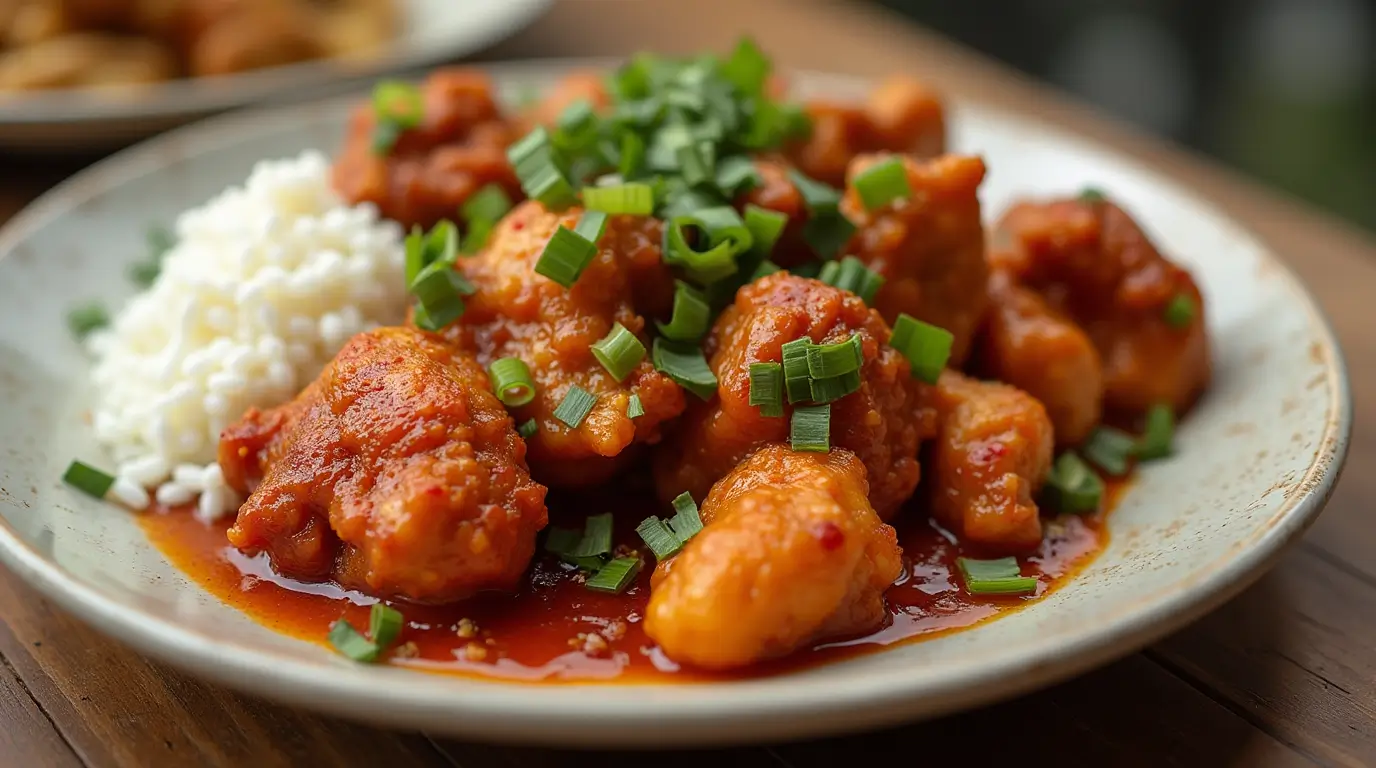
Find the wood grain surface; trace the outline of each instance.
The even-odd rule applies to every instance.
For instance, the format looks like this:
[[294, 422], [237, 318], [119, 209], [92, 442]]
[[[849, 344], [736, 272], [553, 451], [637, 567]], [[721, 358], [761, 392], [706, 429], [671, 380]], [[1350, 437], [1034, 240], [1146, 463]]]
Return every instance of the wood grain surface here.
[[[978, 711], [888, 731], [820, 741], [718, 751], [656, 754], [655, 766], [836, 766], [859, 753], [904, 756], [915, 764], [961, 762], [966, 765], [1054, 762], [1059, 765], [1131, 766], [1376, 765], [1376, 437], [1376, 339], [1370, 320], [1376, 277], [1376, 244], [1368, 235], [1150, 137], [1141, 136], [973, 53], [868, 5], [794, 0], [565, 0], [534, 26], [482, 56], [486, 59], [625, 54], [644, 47], [677, 52], [729, 45], [742, 31], [752, 33], [783, 65], [873, 75], [902, 70], [922, 76], [941, 88], [1068, 127], [1130, 154], [1204, 195], [1267, 241], [1300, 274], [1325, 307], [1346, 352], [1358, 418], [1347, 469], [1326, 513], [1269, 575], [1221, 609], [1150, 649], [1058, 687]], [[99, 635], [54, 607], [8, 573], [0, 573], [0, 766], [601, 766], [620, 758], [601, 753], [490, 746], [377, 730], [249, 698], [172, 672]], [[90, 158], [0, 158], [0, 221]]]

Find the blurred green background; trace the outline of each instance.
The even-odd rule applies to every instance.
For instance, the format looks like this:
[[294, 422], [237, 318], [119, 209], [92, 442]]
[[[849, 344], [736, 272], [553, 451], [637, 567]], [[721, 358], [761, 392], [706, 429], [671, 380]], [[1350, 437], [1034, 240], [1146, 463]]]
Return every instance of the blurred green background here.
[[1265, 182], [1288, 191], [1368, 229], [1376, 231], [1376, 0], [940, 0], [875, 0], [879, 3], [1065, 90], [1147, 130], [1173, 138]]

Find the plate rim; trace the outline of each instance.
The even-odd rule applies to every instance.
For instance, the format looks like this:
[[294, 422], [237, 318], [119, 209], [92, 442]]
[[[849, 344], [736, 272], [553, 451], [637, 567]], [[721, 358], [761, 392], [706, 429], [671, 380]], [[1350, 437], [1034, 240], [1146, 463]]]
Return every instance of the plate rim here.
[[[390, 683], [380, 689], [363, 691], [357, 674], [328, 674], [330, 667], [287, 662], [280, 655], [218, 641], [155, 617], [115, 605], [25, 543], [0, 516], [0, 559], [27, 583], [84, 622], [150, 656], [199, 677], [288, 704], [358, 720], [493, 741], [609, 747], [725, 745], [806, 736], [818, 737], [943, 714], [1008, 698], [1068, 678], [1135, 651], [1211, 611], [1258, 579], [1317, 517], [1333, 494], [1348, 453], [1353, 417], [1350, 385], [1342, 350], [1327, 315], [1292, 269], [1251, 231], [1178, 182], [1123, 151], [1035, 117], [964, 98], [951, 100], [956, 107], [1028, 124], [1129, 165], [1134, 172], [1161, 184], [1238, 235], [1276, 272], [1294, 307], [1302, 308], [1320, 339], [1328, 402], [1318, 452], [1295, 484], [1297, 491], [1245, 539], [1189, 578], [1108, 612], [1095, 627], [1058, 646], [1033, 645], [1007, 657], [931, 677], [920, 686], [874, 670], [822, 686], [798, 687], [784, 696], [765, 680], [731, 683], [733, 694], [721, 700], [666, 701], [643, 695], [594, 710], [569, 705], [595, 685], [534, 685], [547, 695], [529, 697], [530, 684], [487, 681], [372, 667], [366, 675]], [[243, 140], [246, 134], [271, 133], [320, 109], [337, 109], [356, 95], [287, 106], [251, 109], [204, 120], [135, 145], [92, 165], [43, 194], [0, 228], [0, 259], [11, 253], [37, 229], [123, 181], [155, 170], [193, 146], [197, 155]], [[606, 57], [480, 64], [497, 79], [546, 78], [571, 69], [606, 65]], [[797, 79], [859, 87], [873, 79], [795, 69]], [[653, 686], [629, 685], [617, 690], [653, 690]]]

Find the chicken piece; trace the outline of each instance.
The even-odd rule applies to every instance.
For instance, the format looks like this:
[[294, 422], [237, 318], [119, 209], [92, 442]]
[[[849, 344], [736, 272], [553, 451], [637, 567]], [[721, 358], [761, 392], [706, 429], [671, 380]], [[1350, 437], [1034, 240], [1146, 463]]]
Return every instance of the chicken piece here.
[[935, 389], [940, 428], [931, 452], [932, 466], [929, 473], [932, 515], [965, 543], [1000, 555], [1025, 553], [1036, 548], [1041, 540], [1041, 525], [1034, 497], [1050, 467], [1054, 441], [1052, 424], [1043, 405], [1026, 393], [1006, 384], [976, 381], [949, 370], [942, 375]]
[[[1155, 404], [1167, 404], [1179, 413], [1190, 405], [1207, 385], [1211, 375], [1209, 350], [1202, 295], [1190, 274], [1161, 255], [1130, 216], [1110, 201], [1072, 199], [1045, 203], [1022, 203], [1009, 210], [998, 225], [989, 257], [994, 270], [1007, 270], [1016, 280], [1042, 295], [1050, 305], [1083, 327], [1103, 360], [1105, 407], [1128, 413], [1141, 413]], [[1172, 302], [1184, 302], [1189, 308], [1184, 322], [1174, 328], [1167, 317]]]
[[587, 101], [595, 110], [600, 112], [611, 105], [611, 97], [606, 88], [604, 73], [595, 71], [575, 71], [564, 76], [522, 116], [523, 122], [529, 129], [541, 124], [550, 128], [556, 125], [560, 116], [566, 108], [581, 100]]
[[518, 136], [500, 113], [487, 76], [475, 70], [449, 69], [432, 72], [422, 87], [424, 116], [421, 126], [404, 132], [390, 151], [380, 155], [373, 146], [376, 121], [371, 101], [357, 108], [351, 120], [346, 141], [334, 167], [334, 186], [352, 204], [367, 202], [376, 203], [383, 215], [409, 228], [414, 225], [429, 228], [442, 219], [452, 218], [465, 200], [488, 184], [499, 184], [514, 200], [522, 197], [520, 186], [506, 155], [506, 147]]
[[[913, 197], [867, 212], [852, 184], [847, 190], [840, 209], [859, 228], [843, 252], [855, 256], [886, 279], [873, 304], [890, 324], [903, 312], [949, 331], [955, 336], [950, 362], [953, 368], [963, 364], [987, 305], [988, 268], [984, 252], [984, 233], [977, 190], [985, 175], [985, 165], [977, 156], [948, 155], [928, 161], [903, 158]], [[858, 157], [849, 169], [851, 180], [887, 156]]]
[[837, 187], [845, 182], [848, 167], [857, 156], [864, 153], [887, 152], [907, 154], [917, 158], [935, 157], [945, 150], [945, 131], [944, 108], [938, 95], [920, 83], [904, 76], [894, 76], [872, 91], [864, 106], [846, 105], [822, 101], [811, 102], [805, 107], [813, 123], [809, 138], [787, 148], [789, 160], [809, 176]]
[[709, 669], [732, 669], [788, 654], [810, 642], [872, 631], [888, 617], [882, 593], [902, 572], [901, 552], [893, 529], [881, 521], [868, 501], [864, 465], [850, 452], [796, 453], [784, 446], [770, 445], [751, 455], [713, 488], [700, 509], [706, 527], [675, 557], [656, 569], [644, 630], [674, 661]]
[[241, 3], [241, 8], [209, 26], [196, 38], [188, 53], [189, 72], [196, 76], [210, 76], [225, 75], [312, 60], [324, 56], [325, 50], [317, 38], [307, 11], [293, 3], [255, 3]]
[[885, 520], [912, 494], [919, 479], [918, 447], [921, 440], [935, 433], [935, 413], [926, 405], [927, 388], [911, 376], [907, 358], [887, 344], [891, 329], [855, 295], [813, 280], [776, 272], [740, 289], [734, 304], [720, 315], [707, 342], [709, 364], [719, 380], [717, 397], [709, 402], [693, 401], [677, 427], [672, 441], [656, 454], [655, 471], [658, 492], [666, 501], [685, 491], [700, 499], [743, 459], [764, 444], [788, 441], [791, 407], [785, 406], [784, 417], [764, 417], [749, 401], [749, 366], [756, 362], [781, 362], [784, 343], [807, 337], [818, 343], [840, 342], [859, 332], [864, 346], [861, 389], [831, 404], [831, 444], [855, 453], [868, 471], [871, 503]]
[[297, 400], [270, 412], [253, 411], [223, 434], [218, 454], [226, 479], [238, 491], [251, 494], [228, 533], [231, 544], [248, 554], [267, 553], [276, 572], [308, 582], [328, 578], [377, 596], [431, 603], [454, 601], [483, 590], [515, 588], [534, 551], [536, 533], [546, 524], [545, 489], [530, 479], [525, 462], [525, 447], [505, 409], [492, 393], [486, 373], [475, 360], [432, 335], [405, 328], [383, 328], [355, 336]]
[[0, 52], [0, 91], [87, 87], [130, 87], [159, 82], [177, 75], [176, 63], [171, 53], [155, 42], [138, 38], [112, 36], [95, 33], [72, 33], [21, 48]]
[[1012, 280], [1006, 273], [997, 272], [990, 278], [990, 307], [976, 351], [977, 369], [990, 378], [1008, 383], [1032, 395], [1046, 407], [1059, 445], [1068, 446], [1080, 445], [1100, 421], [1104, 389], [1103, 364], [1092, 342], [1082, 329], [1051, 306], [1041, 296]]
[[[533, 271], [546, 244], [560, 224], [572, 230], [582, 213], [577, 207], [555, 214], [533, 200], [519, 205], [498, 224], [486, 249], [476, 256], [460, 260], [458, 267], [477, 289], [460, 321], [445, 332], [459, 346], [474, 353], [484, 365], [507, 356], [523, 359], [537, 387], [534, 402], [511, 410], [519, 423], [534, 418], [540, 429], [529, 441], [531, 470], [544, 484], [563, 486], [588, 486], [607, 480], [633, 458], [632, 443], [658, 443], [663, 423], [684, 411], [684, 394], [677, 384], [654, 368], [649, 355], [621, 382], [616, 381], [593, 355], [591, 347], [619, 323], [648, 344], [644, 315], [668, 315], [674, 282], [661, 258], [662, 229], [657, 219], [619, 215], [609, 220], [598, 255], [569, 289]], [[552, 415], [574, 385], [597, 396], [597, 404], [577, 428], [571, 428]], [[638, 394], [645, 413], [633, 420], [625, 414], [631, 395]]]

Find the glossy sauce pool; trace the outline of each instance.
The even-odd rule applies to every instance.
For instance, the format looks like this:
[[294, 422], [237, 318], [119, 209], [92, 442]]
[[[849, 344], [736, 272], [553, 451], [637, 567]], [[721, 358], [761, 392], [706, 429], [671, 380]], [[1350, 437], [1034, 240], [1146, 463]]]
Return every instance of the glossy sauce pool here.
[[[1126, 485], [1114, 482], [1105, 497], [1105, 510], [1094, 516], [1066, 516], [1047, 521], [1040, 551], [1024, 560], [1023, 574], [1037, 576], [1040, 582], [1035, 596], [1007, 597], [969, 595], [962, 587], [955, 559], [964, 553], [951, 536], [914, 509], [895, 520], [904, 553], [904, 572], [886, 594], [890, 620], [885, 627], [864, 636], [820, 643], [783, 659], [724, 676], [680, 667], [664, 655], [644, 633], [641, 622], [648, 599], [651, 564], [647, 563], [632, 587], [619, 596], [589, 591], [555, 559], [540, 552], [516, 595], [486, 595], [451, 606], [433, 607], [396, 603], [408, 622], [390, 663], [431, 671], [523, 682], [680, 682], [727, 679], [772, 674], [871, 652], [896, 644], [967, 628], [1034, 601], [1074, 577], [1108, 544], [1103, 519]], [[231, 520], [206, 526], [181, 509], [149, 512], [139, 518], [149, 540], [177, 567], [218, 598], [275, 631], [324, 645], [330, 625], [342, 617], [364, 631], [373, 597], [329, 583], [309, 584], [280, 577], [271, 571], [264, 556], [250, 558], [229, 547], [224, 533]], [[552, 503], [551, 524], [575, 524]], [[638, 541], [629, 528], [617, 532], [618, 543]], [[618, 514], [618, 518], [638, 520], [655, 512], [651, 504], [644, 515]]]

